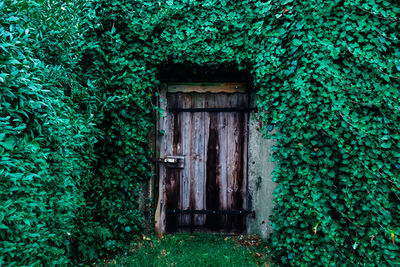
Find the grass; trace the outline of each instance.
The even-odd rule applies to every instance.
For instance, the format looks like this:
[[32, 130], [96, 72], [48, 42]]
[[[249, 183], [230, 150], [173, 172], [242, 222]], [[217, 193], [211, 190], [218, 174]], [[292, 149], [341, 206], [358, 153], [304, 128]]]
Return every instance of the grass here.
[[268, 266], [265, 252], [267, 250], [264, 243], [256, 236], [228, 236], [205, 234], [175, 234], [173, 235], [166, 235], [163, 239], [159, 239], [143, 236], [142, 240], [138, 240], [126, 255], [107, 262], [104, 266], [141, 266], [145, 267], [156, 266], [175, 266], [173, 267], [208, 266]]

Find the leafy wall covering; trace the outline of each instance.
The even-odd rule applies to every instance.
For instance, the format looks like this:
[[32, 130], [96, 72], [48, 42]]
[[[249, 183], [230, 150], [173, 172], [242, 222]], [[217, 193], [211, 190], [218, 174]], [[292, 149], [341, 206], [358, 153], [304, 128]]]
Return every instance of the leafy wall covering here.
[[85, 208], [83, 193], [79, 188], [83, 177], [90, 174], [88, 167], [91, 160], [87, 155], [91, 154], [94, 139], [90, 125], [91, 119], [76, 112], [76, 105], [71, 100], [72, 91], [78, 88], [76, 67], [79, 59], [74, 50], [81, 35], [77, 27], [70, 27], [70, 23], [79, 21], [77, 10], [79, 5], [67, 7], [59, 1], [42, 3], [31, 1], [0, 1], [0, 265], [18, 266], [27, 265], [43, 265], [52, 266], [69, 262], [71, 244], [76, 233], [76, 220], [81, 210]]
[[258, 96], [259, 119], [264, 122], [266, 134], [274, 125], [278, 130], [276, 150], [277, 169], [274, 176], [279, 185], [275, 193], [276, 204], [272, 220], [274, 231], [271, 238], [271, 255], [280, 263], [296, 266], [352, 266], [356, 264], [370, 266], [392, 266], [399, 263], [400, 249], [396, 239], [400, 234], [400, 52], [399, 37], [400, 3], [394, 0], [272, 1], [226, 1], [162, 0], [112, 1], [108, 0], [60, 2], [56, 1], [28, 2], [6, 0], [0, 4], [0, 61], [1, 115], [0, 148], [1, 156], [0, 259], [17, 264], [89, 262], [124, 248], [142, 228], [143, 214], [137, 210], [141, 184], [151, 176], [147, 150], [148, 136], [157, 107], [153, 104], [156, 97], [160, 67], [167, 64], [192, 64], [213, 70], [229, 64], [250, 73]]

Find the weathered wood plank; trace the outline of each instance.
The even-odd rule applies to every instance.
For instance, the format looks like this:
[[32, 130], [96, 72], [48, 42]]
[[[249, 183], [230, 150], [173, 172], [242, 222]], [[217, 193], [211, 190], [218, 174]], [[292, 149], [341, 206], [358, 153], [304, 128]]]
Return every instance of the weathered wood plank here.
[[[182, 173], [180, 169], [172, 168], [166, 168], [165, 186], [166, 192], [166, 198], [167, 200], [166, 209], [171, 209], [180, 208], [180, 201], [181, 203], [180, 194], [181, 190], [180, 186]], [[173, 155], [181, 155], [181, 145], [182, 141], [181, 130], [181, 121], [180, 114], [172, 114], [168, 112], [167, 115], [169, 117], [167, 120], [168, 125], [166, 128], [169, 133], [165, 135], [168, 143], [166, 150], [166, 155], [170, 156]], [[166, 214], [166, 232], [176, 232], [179, 227], [181, 214]]]
[[[246, 124], [244, 124], [244, 117], [248, 115], [244, 113], [233, 112], [226, 115], [227, 127], [229, 130], [228, 134], [226, 138], [227, 142], [227, 173], [226, 180], [227, 188], [226, 193], [227, 205], [227, 209], [234, 210], [245, 208], [241, 192], [241, 189], [243, 185], [244, 175], [244, 170], [247, 166], [243, 164], [243, 141], [244, 129], [246, 128]], [[242, 217], [234, 215], [227, 215], [227, 216], [224, 226], [227, 231], [232, 232], [237, 232], [243, 230]], [[242, 96], [236, 95], [227, 99], [229, 105], [234, 106], [244, 105], [247, 99]]]
[[[210, 127], [209, 129], [210, 119], [210, 113], [206, 112], [205, 111], [203, 120], [204, 120], [203, 124], [204, 132], [204, 141], [203, 156], [202, 154], [203, 160], [203, 169], [204, 167], [203, 173], [204, 177], [203, 178], [203, 186], [202, 190], [203, 192], [202, 205], [203, 209], [206, 209], [207, 203], [206, 204], [207, 198], [207, 178], [208, 172], [207, 174], [208, 166], [208, 156], [209, 138], [210, 132], [209, 134]], [[206, 223], [207, 216], [203, 215], [200, 219], [200, 223], [204, 226]], [[205, 106], [205, 101], [204, 103], [204, 108]]]
[[234, 93], [238, 92], [245, 93], [246, 91], [246, 83], [168, 83], [168, 92], [171, 93], [183, 92], [184, 93], [191, 93], [195, 92], [200, 93]]
[[[165, 205], [167, 209], [172, 209], [175, 207], [179, 208], [179, 178], [180, 174], [178, 169], [165, 168], [165, 166], [161, 167], [165, 170], [165, 176], [164, 181], [166, 193], [166, 205]], [[179, 134], [179, 133], [175, 131], [175, 127], [179, 128], [179, 125], [174, 125], [179, 123], [179, 119], [169, 112], [166, 112], [167, 119], [166, 124], [164, 131], [164, 135], [165, 145], [164, 149], [165, 153], [165, 156], [174, 155], [174, 145], [175, 147], [175, 153], [176, 151], [175, 140]], [[178, 224], [176, 215], [166, 214], [166, 232], [172, 232], [176, 231]]]
[[[222, 196], [221, 189], [221, 158], [220, 154], [221, 150], [220, 130], [219, 123], [219, 113], [207, 113], [208, 120], [204, 127], [208, 128], [207, 133], [206, 162], [206, 205], [207, 209], [221, 210], [221, 197]], [[220, 228], [221, 215], [210, 215], [212, 214], [206, 216], [206, 225], [209, 229], [216, 230]], [[218, 103], [218, 95], [205, 94], [205, 107], [217, 107], [223, 103]]]
[[[220, 149], [218, 125], [218, 114], [214, 113], [207, 113], [206, 127], [208, 128], [207, 133], [206, 160], [206, 189], [205, 194], [206, 208], [212, 210], [220, 210], [220, 184], [219, 186], [220, 178], [220, 156], [219, 158]], [[211, 228], [219, 225], [219, 215], [207, 215], [206, 219], [206, 223], [207, 227]]]
[[[205, 174], [204, 171], [204, 148], [205, 150], [204, 141], [204, 111], [199, 113], [192, 113], [192, 126], [191, 130], [192, 134], [191, 156], [192, 154], [191, 163], [191, 182], [190, 205], [192, 209], [204, 209], [203, 202], [204, 194], [203, 187]], [[191, 107], [204, 107], [204, 95], [194, 94], [192, 97], [192, 103]], [[201, 226], [204, 222], [204, 215], [193, 215], [192, 220], [192, 226]]]
[[[159, 168], [159, 188], [157, 205], [155, 215], [155, 231], [158, 236], [161, 237], [164, 235], [166, 222], [165, 220], [166, 212], [166, 199], [165, 180], [166, 170], [165, 166], [160, 165]], [[166, 139], [164, 135], [157, 135], [156, 144], [160, 157], [165, 157], [167, 144]], [[158, 105], [161, 109], [166, 110], [167, 106], [167, 99], [166, 94], [167, 88], [165, 87], [161, 89]], [[167, 122], [167, 114], [163, 114], [158, 116], [157, 123], [157, 129], [160, 130], [165, 129]]]
[[247, 209], [247, 175], [248, 169], [247, 171], [248, 165], [248, 130], [249, 114], [247, 113], [248, 114], [243, 114], [244, 119], [243, 124], [243, 130], [241, 138], [242, 139], [241, 141], [243, 149], [242, 156], [241, 154], [242, 159], [242, 163], [243, 167], [242, 171], [243, 181], [241, 191], [243, 202], [243, 207]]
[[[211, 108], [241, 108], [243, 109], [248, 108], [247, 101], [247, 94], [243, 93], [221, 93], [217, 94], [209, 93], [200, 94], [196, 93], [187, 94], [183, 93], [167, 93], [168, 100], [168, 104], [167, 109], [176, 108], [199, 108], [203, 107], [202, 100], [198, 103], [196, 102], [192, 103], [193, 102], [187, 99], [194, 97], [197, 95], [204, 97], [204, 107]], [[189, 107], [185, 101], [186, 100], [192, 102]]]
[[[220, 187], [219, 193], [220, 203], [220, 210], [226, 210], [229, 208], [228, 205], [227, 193], [228, 189], [228, 175], [229, 177], [228, 168], [229, 163], [228, 158], [228, 150], [229, 144], [228, 140], [229, 138], [228, 119], [229, 113], [220, 113], [218, 117], [218, 121], [220, 149], [220, 160], [219, 158], [220, 166], [220, 175], [219, 179], [220, 179], [219, 183]], [[220, 219], [220, 227], [225, 228], [227, 221], [227, 215], [222, 215]]]
[[[185, 157], [185, 167], [182, 171], [181, 182], [181, 190], [180, 197], [181, 201], [180, 208], [183, 209], [190, 209], [190, 198], [191, 178], [190, 180], [191, 172], [191, 146], [192, 134], [191, 130], [192, 126], [192, 118], [190, 113], [180, 113], [182, 124], [181, 132], [182, 136], [182, 153]], [[186, 95], [181, 94], [177, 96], [178, 98], [178, 102], [182, 104], [184, 108], [190, 107], [192, 102], [190, 97]], [[191, 216], [187, 214], [181, 215], [180, 224], [182, 226], [186, 226], [190, 225], [190, 220]]]
[[[228, 141], [227, 152], [227, 178], [226, 176], [227, 182], [227, 209], [235, 209], [234, 201], [235, 201], [234, 197], [237, 184], [236, 168], [238, 168], [237, 155], [238, 151], [237, 150], [237, 137], [236, 139], [238, 129], [237, 128], [236, 113], [228, 113], [227, 116], [227, 128], [229, 129], [229, 133], [227, 137]], [[231, 216], [227, 215], [228, 218], [226, 227], [228, 231], [231, 231], [232, 225], [233, 224]]]

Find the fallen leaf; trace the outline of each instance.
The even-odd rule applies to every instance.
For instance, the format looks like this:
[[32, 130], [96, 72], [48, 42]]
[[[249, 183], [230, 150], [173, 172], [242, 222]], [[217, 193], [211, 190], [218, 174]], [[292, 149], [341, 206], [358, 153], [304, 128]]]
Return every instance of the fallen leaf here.
[[317, 223], [314, 228], [314, 236], [317, 232], [317, 231], [319, 223]]
[[285, 6], [283, 13], [281, 14], [284, 14], [288, 12], [290, 10], [286, 9], [286, 8]]

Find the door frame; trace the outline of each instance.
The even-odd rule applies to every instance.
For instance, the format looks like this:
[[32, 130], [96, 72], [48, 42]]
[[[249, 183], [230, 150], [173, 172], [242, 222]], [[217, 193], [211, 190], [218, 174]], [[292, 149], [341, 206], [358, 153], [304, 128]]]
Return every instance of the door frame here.
[[[160, 87], [157, 103], [159, 108], [163, 113], [157, 113], [156, 134], [156, 154], [159, 159], [164, 159], [167, 155], [165, 154], [167, 143], [165, 134], [173, 134], [171, 133], [162, 133], [162, 130], [166, 128], [167, 120], [167, 92], [176, 93], [180, 92], [185, 93], [248, 93], [248, 102], [250, 106], [250, 93], [247, 89], [246, 83], [228, 82], [222, 82], [220, 83], [162, 83]], [[155, 232], [157, 236], [161, 237], [165, 234], [166, 228], [166, 183], [165, 185], [166, 170], [165, 166], [157, 163], [156, 170], [158, 178], [158, 197], [154, 221], [155, 225]], [[248, 165], [248, 140], [246, 143], [246, 162]], [[247, 187], [248, 185], [248, 175], [245, 176]], [[245, 132], [249, 132], [247, 128]], [[247, 173], [248, 171], [248, 167], [246, 167]], [[248, 194], [248, 190], [246, 190], [246, 194]]]

